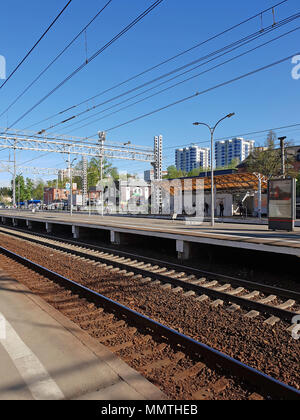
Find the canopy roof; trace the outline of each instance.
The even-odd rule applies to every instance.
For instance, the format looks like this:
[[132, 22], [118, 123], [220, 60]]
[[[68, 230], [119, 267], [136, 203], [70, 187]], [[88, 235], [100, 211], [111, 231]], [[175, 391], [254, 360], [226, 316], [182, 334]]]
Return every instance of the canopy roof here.
[[[233, 173], [235, 174], [217, 175], [214, 176], [214, 184], [218, 192], [227, 193], [239, 193], [247, 191], [251, 192], [258, 191], [258, 187], [259, 181], [258, 176], [253, 173]], [[202, 179], [204, 183], [204, 191], [211, 191], [211, 177], [198, 178], [200, 177], [195, 177], [193, 178], [182, 178], [174, 180], [174, 187], [171, 187], [171, 193], [174, 194], [174, 188], [177, 189], [181, 185], [182, 191], [194, 191], [201, 188], [202, 183]], [[262, 191], [267, 190], [267, 179], [262, 176]]]

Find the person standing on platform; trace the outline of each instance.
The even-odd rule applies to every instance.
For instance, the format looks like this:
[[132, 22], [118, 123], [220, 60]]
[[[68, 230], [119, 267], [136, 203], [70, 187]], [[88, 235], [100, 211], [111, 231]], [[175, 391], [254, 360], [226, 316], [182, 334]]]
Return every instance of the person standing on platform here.
[[220, 217], [224, 217], [224, 205], [222, 200], [219, 205], [220, 209]]

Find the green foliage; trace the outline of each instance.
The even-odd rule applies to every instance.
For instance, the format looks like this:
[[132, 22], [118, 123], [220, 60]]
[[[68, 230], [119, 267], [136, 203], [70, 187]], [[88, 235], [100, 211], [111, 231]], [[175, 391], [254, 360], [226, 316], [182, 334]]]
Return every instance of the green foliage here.
[[8, 205], [12, 196], [12, 189], [7, 187], [4, 187], [0, 188], [0, 203], [3, 203]]
[[167, 168], [168, 174], [169, 175], [164, 176], [164, 178], [171, 179], [173, 179], [182, 177], [187, 176], [187, 172], [181, 170], [177, 170], [177, 168], [173, 165], [172, 165]]
[[[281, 175], [281, 150], [275, 148], [275, 141], [277, 138], [276, 134], [272, 131], [270, 131], [266, 139], [265, 148], [256, 148], [253, 153], [249, 157], [247, 163], [247, 167], [248, 171], [253, 172], [258, 172], [270, 178], [276, 177]], [[295, 174], [293, 168], [294, 157], [289, 157], [286, 153], [286, 169], [287, 175], [294, 176]], [[285, 147], [291, 145], [286, 141]]]

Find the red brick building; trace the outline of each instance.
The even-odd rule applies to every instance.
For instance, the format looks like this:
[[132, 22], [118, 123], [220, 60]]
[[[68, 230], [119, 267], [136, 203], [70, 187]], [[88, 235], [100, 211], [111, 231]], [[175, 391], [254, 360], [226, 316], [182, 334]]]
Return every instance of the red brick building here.
[[68, 200], [69, 194], [69, 190], [63, 189], [59, 189], [53, 188], [47, 187], [49, 188], [44, 188], [44, 204], [48, 205], [54, 202], [55, 201], [59, 202], [61, 201]]

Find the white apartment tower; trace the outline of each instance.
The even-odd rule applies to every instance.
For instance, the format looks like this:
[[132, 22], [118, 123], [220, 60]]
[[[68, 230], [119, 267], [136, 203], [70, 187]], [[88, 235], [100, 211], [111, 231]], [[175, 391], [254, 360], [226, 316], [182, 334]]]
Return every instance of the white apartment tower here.
[[176, 149], [175, 154], [175, 163], [177, 170], [180, 170], [188, 172], [194, 169], [199, 167], [206, 168], [210, 167], [210, 148], [201, 148], [197, 146], [191, 146], [191, 147], [180, 149]]
[[255, 148], [255, 140], [246, 140], [243, 138], [234, 138], [230, 140], [220, 141], [215, 142], [215, 155], [216, 167], [224, 167], [230, 165], [233, 159], [237, 159], [241, 162], [246, 159]]

